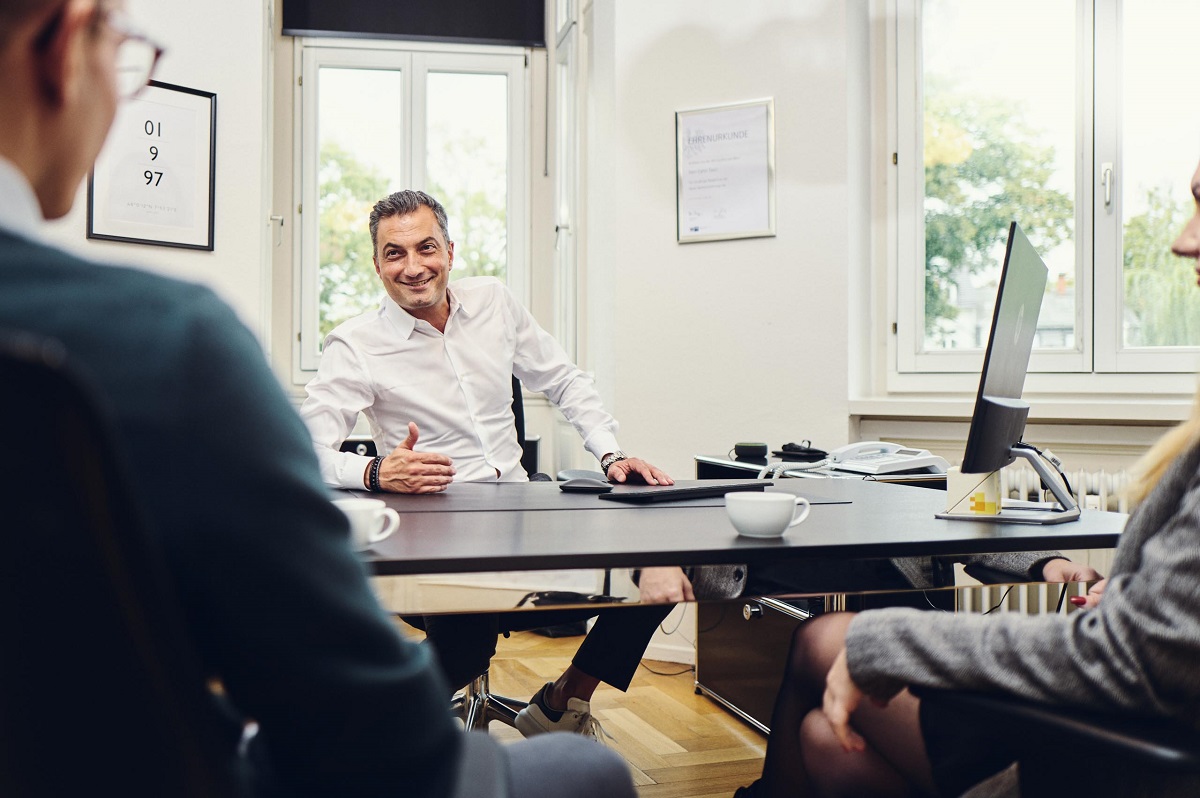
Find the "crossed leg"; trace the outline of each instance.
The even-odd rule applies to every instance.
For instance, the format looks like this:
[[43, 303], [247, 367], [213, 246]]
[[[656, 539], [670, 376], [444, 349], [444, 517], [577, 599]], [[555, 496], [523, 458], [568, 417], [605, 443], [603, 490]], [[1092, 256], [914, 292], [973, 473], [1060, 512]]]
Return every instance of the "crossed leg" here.
[[890, 796], [931, 795], [935, 793], [930, 767], [919, 725], [919, 701], [905, 690], [894, 698], [885, 709], [865, 700], [851, 720], [855, 728], [868, 743], [865, 752], [843, 752], [821, 710], [826, 673], [844, 644], [846, 630], [854, 615], [839, 612], [802, 623], [794, 634], [787, 668], [773, 712], [763, 776], [750, 794], [775, 798], [818, 795], [824, 796], [857, 795]]

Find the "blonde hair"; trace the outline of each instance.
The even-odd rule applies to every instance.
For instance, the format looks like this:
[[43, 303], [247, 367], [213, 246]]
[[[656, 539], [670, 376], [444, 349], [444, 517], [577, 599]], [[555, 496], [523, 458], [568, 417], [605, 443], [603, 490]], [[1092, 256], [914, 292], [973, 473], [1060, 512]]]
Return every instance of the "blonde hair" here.
[[1171, 430], [1152, 446], [1133, 468], [1132, 481], [1127, 492], [1131, 505], [1140, 503], [1158, 483], [1171, 464], [1200, 441], [1200, 391], [1194, 399], [1189, 418]]

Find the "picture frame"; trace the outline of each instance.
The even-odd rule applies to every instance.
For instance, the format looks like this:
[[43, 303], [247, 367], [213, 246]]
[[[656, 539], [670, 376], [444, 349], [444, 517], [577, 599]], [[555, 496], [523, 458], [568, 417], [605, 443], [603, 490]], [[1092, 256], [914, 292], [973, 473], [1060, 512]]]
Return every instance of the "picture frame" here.
[[94, 239], [214, 251], [216, 93], [151, 80], [136, 97], [125, 102], [119, 109], [107, 141], [89, 176], [87, 196], [87, 238]]
[[775, 143], [773, 97], [742, 102], [676, 111], [677, 204], [677, 242], [686, 243], [775, 236]]

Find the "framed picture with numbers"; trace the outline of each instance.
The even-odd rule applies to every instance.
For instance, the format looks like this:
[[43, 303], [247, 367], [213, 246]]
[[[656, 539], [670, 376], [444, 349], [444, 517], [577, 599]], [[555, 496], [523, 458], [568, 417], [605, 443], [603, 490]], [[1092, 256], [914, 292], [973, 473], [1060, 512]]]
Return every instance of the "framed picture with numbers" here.
[[204, 250], [214, 250], [214, 213], [216, 94], [156, 81], [151, 81], [142, 92], [119, 108], [108, 139], [89, 176], [87, 204], [87, 238]]

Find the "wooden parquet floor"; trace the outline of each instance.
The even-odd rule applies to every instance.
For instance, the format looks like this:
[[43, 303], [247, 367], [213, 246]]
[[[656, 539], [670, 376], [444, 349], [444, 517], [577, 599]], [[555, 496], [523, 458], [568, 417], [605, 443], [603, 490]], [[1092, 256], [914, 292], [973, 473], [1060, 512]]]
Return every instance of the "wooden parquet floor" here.
[[[602, 684], [592, 699], [592, 711], [613, 738], [607, 744], [624, 757], [629, 764], [640, 798], [730, 798], [737, 787], [751, 782], [760, 774], [765, 748], [764, 736], [704, 696], [695, 694], [693, 672], [687, 665], [644, 660], [626, 694]], [[580, 641], [580, 637], [552, 639], [526, 632], [501, 639], [490, 672], [491, 690], [497, 694], [525, 700], [566, 668]], [[499, 740], [520, 740], [520, 733], [504, 724], [492, 723], [490, 733]]]

